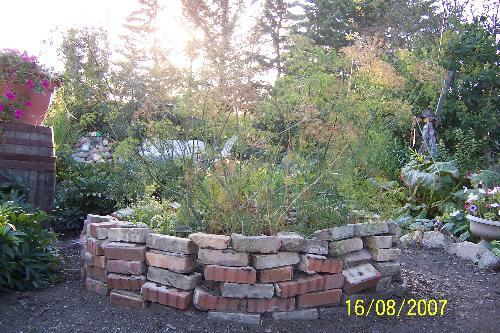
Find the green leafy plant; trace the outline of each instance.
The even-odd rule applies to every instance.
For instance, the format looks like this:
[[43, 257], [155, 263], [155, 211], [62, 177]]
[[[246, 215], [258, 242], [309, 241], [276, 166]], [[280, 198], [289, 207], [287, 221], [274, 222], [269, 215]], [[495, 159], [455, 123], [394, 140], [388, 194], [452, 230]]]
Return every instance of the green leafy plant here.
[[0, 286], [19, 290], [40, 288], [48, 285], [54, 282], [56, 278], [56, 270], [58, 262], [58, 254], [52, 244], [55, 238], [53, 234], [42, 227], [42, 221], [47, 217], [44, 213], [36, 211], [32, 212], [7, 202], [0, 205], [0, 268]]

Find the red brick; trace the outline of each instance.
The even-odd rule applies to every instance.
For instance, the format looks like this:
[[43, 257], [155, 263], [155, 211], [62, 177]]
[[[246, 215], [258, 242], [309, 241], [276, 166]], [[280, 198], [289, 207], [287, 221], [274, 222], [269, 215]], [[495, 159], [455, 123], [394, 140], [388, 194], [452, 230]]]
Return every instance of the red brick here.
[[115, 305], [128, 308], [137, 309], [145, 309], [145, 302], [140, 295], [129, 291], [119, 290], [113, 290], [110, 294], [110, 302]]
[[86, 289], [93, 292], [106, 296], [108, 293], [108, 288], [106, 283], [90, 278], [86, 278]]
[[319, 292], [315, 292], [297, 296], [297, 308], [304, 308], [324, 306], [336, 305], [340, 304], [341, 293], [341, 289], [334, 289], [332, 290], [323, 291]]
[[112, 273], [107, 276], [107, 283], [109, 288], [112, 289], [135, 290], [140, 290], [142, 286], [146, 281], [146, 276], [135, 275], [131, 276]]
[[259, 313], [279, 311], [281, 312], [286, 311], [291, 311], [295, 309], [295, 298], [288, 298], [284, 299], [276, 298], [270, 299], [247, 299], [247, 306], [246, 311], [250, 313]]
[[86, 273], [87, 277], [103, 282], [107, 282], [107, 274], [106, 269], [101, 268], [96, 266], [87, 266], [86, 269]]
[[145, 261], [139, 261], [117, 260], [108, 260], [106, 269], [110, 273], [130, 274], [135, 275], [139, 275], [145, 273], [146, 269]]
[[295, 281], [278, 282], [276, 285], [276, 293], [279, 297], [283, 298], [287, 298], [306, 293], [323, 290], [324, 286], [324, 280], [322, 276], [318, 275], [314, 275], [309, 277], [301, 278]]
[[145, 261], [146, 246], [133, 243], [124, 243], [112, 242], [107, 244], [103, 245], [104, 253], [107, 259], [125, 260], [138, 261]]
[[226, 298], [221, 296], [213, 295], [206, 291], [200, 288], [196, 288], [194, 292], [193, 303], [195, 306], [197, 308], [204, 311], [213, 310], [219, 311], [238, 312], [245, 312], [246, 306], [246, 300], [242, 300], [231, 298]]
[[189, 273], [193, 271], [196, 266], [196, 255], [188, 254], [182, 254], [166, 252], [155, 250], [149, 250], [146, 254], [148, 265], [156, 267], [168, 269], [175, 272], [182, 273]]
[[249, 284], [256, 284], [256, 270], [251, 267], [228, 267], [216, 265], [207, 265], [204, 271], [204, 275], [206, 280], [217, 281], [229, 282]]
[[191, 305], [193, 298], [193, 291], [185, 291], [167, 287], [163, 286], [159, 286], [151, 282], [147, 282], [142, 286], [141, 290], [141, 294], [144, 300], [153, 302], [168, 306], [174, 308], [183, 310], [187, 308]]
[[293, 277], [293, 267], [291, 266], [285, 266], [287, 267], [283, 267], [261, 270], [259, 270], [259, 278], [260, 282], [265, 283], [273, 282], [288, 281], [292, 279]]
[[96, 256], [92, 254], [89, 252], [87, 252], [84, 256], [84, 258], [83, 258], [88, 266], [96, 266], [102, 268], [106, 268], [106, 260], [104, 256]]
[[343, 287], [344, 283], [344, 276], [341, 274], [331, 274], [327, 275], [323, 275], [323, 277], [325, 281], [324, 288], [325, 290], [336, 289], [340, 289]]
[[88, 238], [87, 241], [87, 250], [94, 255], [100, 256], [104, 255], [104, 250], [102, 246], [103, 246], [105, 241], [103, 240], [98, 240], [94, 238]]
[[343, 290], [346, 294], [353, 294], [363, 290], [376, 287], [378, 283], [381, 278], [381, 274], [370, 264], [364, 264], [344, 270], [342, 274], [344, 275], [345, 279]]
[[305, 255], [301, 255], [301, 260], [299, 265], [299, 269], [308, 272], [336, 273], [342, 273], [342, 262], [337, 260], [329, 259], [323, 256], [310, 254]]
[[87, 224], [87, 233], [88, 237], [98, 238], [97, 237], [97, 228], [112, 228], [116, 226], [116, 222], [97, 222], [95, 223], [91, 223]]

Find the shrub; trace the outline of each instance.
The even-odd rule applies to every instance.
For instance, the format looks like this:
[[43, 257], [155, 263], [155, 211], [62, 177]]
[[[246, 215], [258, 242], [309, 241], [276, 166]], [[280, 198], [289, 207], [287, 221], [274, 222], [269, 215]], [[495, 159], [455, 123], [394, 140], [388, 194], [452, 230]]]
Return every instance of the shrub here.
[[58, 254], [51, 244], [55, 238], [53, 234], [42, 227], [42, 220], [46, 217], [44, 213], [38, 212], [32, 212], [14, 205], [10, 202], [5, 202], [0, 207], [0, 268], [0, 286], [19, 290], [39, 288], [44, 287], [54, 282], [56, 277], [55, 272], [58, 262]]

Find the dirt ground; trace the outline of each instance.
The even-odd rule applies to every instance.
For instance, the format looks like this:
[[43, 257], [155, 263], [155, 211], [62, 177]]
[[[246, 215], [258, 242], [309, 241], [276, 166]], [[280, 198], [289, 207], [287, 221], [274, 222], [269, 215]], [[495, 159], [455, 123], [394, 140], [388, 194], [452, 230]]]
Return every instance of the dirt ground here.
[[[373, 313], [366, 317], [348, 316], [346, 306], [336, 308], [328, 318], [311, 321], [289, 321], [275, 322], [267, 316], [260, 327], [245, 326], [237, 323], [209, 321], [204, 313], [193, 308], [184, 312], [154, 304], [143, 311], [123, 309], [110, 304], [108, 298], [86, 291], [78, 267], [78, 248], [75, 241], [65, 241], [60, 244], [63, 261], [60, 283], [40, 291], [0, 293], [0, 333], [17, 332], [38, 332], [145, 332], [262, 332], [266, 333], [319, 332], [466, 332], [499, 332], [500, 316], [500, 273], [480, 270], [471, 263], [443, 253], [420, 250], [407, 250], [402, 253], [403, 274], [409, 284], [406, 299], [447, 299], [448, 303], [443, 316], [410, 317], [402, 314], [398, 317], [378, 317]], [[396, 299], [399, 305], [402, 300]]]

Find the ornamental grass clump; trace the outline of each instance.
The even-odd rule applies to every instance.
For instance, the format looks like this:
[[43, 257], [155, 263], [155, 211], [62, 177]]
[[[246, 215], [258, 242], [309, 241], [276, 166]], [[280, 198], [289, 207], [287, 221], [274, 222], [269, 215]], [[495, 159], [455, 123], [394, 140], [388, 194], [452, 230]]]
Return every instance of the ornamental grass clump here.
[[58, 87], [61, 83], [61, 78], [55, 75], [53, 71], [39, 63], [35, 56], [30, 56], [25, 52], [22, 53], [16, 50], [6, 49], [0, 51], [0, 120], [9, 120], [13, 118], [20, 119], [25, 115], [26, 109], [32, 106], [32, 102], [29, 96], [29, 92], [33, 91], [42, 94], [50, 93], [53, 87]]

